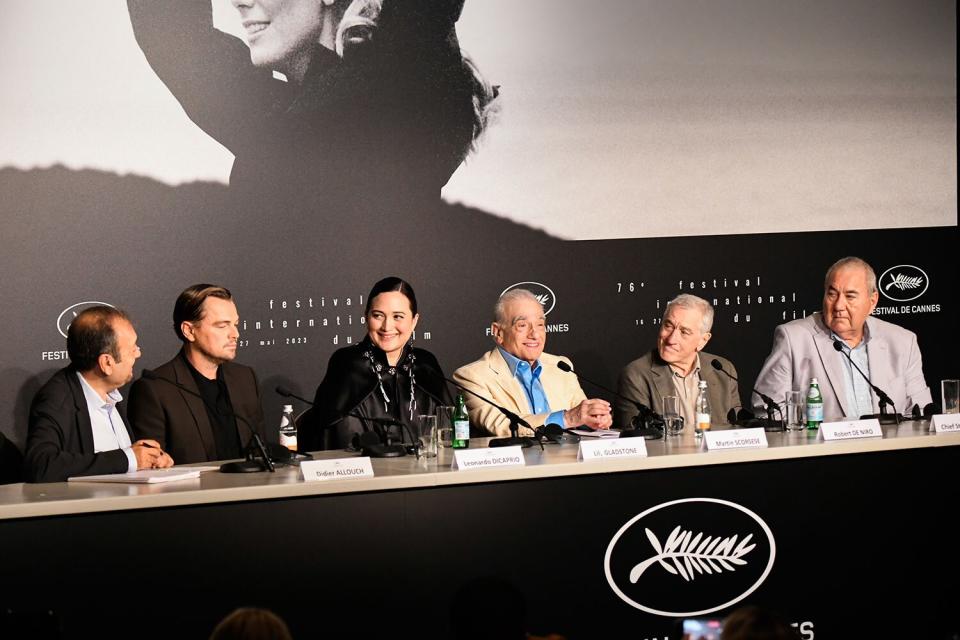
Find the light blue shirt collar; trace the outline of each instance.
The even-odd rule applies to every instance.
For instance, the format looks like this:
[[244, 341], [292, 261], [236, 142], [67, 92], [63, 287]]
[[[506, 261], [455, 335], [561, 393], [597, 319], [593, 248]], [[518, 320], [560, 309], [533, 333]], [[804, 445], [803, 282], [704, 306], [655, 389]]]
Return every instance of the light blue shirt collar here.
[[81, 384], [89, 410], [90, 409], [103, 410], [115, 408], [115, 405], [123, 400], [122, 396], [117, 388], [107, 393], [107, 400], [103, 399], [96, 390], [94, 390], [90, 384], [80, 372], [75, 372]]
[[542, 368], [538, 360], [536, 361], [533, 367], [530, 367], [529, 363], [518, 358], [501, 347], [497, 346], [499, 350], [508, 366], [509, 369], [515, 378], [518, 374], [518, 370], [522, 367], [525, 369], [530, 369], [534, 378], [539, 378]]

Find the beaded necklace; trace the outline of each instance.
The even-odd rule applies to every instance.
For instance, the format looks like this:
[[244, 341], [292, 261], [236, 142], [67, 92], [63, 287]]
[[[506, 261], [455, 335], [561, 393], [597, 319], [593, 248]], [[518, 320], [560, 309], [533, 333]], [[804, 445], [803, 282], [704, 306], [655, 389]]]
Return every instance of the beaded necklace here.
[[[416, 409], [414, 364], [416, 360], [410, 340], [405, 347], [406, 355], [395, 365], [387, 369], [388, 375], [395, 375], [398, 367], [409, 375], [410, 383], [410, 393], [409, 410], [410, 420], [412, 421]], [[390, 399], [384, 388], [381, 374], [384, 365], [374, 357], [373, 344], [362, 353], [368, 361], [373, 372], [377, 376], [379, 390], [384, 401], [384, 410], [386, 414], [391, 415], [389, 407]]]

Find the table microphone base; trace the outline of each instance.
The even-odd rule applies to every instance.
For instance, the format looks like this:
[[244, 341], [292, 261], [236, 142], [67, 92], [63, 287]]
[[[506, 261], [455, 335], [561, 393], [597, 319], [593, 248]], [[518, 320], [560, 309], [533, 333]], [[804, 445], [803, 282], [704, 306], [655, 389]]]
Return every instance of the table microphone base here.
[[881, 414], [868, 414], [860, 416], [860, 420], [871, 419], [877, 419], [881, 425], [885, 425], [900, 424], [905, 418], [900, 414]]
[[221, 473], [248, 473], [261, 472], [266, 470], [265, 466], [260, 460], [245, 460], [243, 461], [238, 461], [225, 463], [221, 465], [219, 469]]
[[494, 448], [495, 447], [518, 446], [525, 448], [532, 447], [534, 443], [533, 439], [528, 437], [505, 437], [492, 439], [488, 443], [488, 447]]
[[399, 457], [407, 455], [406, 447], [401, 444], [370, 444], [361, 448], [361, 454], [373, 458], [386, 458]]

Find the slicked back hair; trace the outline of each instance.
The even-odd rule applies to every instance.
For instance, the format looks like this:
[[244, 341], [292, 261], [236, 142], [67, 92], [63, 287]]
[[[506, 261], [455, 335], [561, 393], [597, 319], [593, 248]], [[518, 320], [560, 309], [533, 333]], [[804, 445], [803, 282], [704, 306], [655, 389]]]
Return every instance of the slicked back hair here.
[[178, 338], [184, 343], [188, 342], [182, 331], [181, 326], [183, 322], [195, 323], [201, 320], [203, 316], [203, 305], [207, 298], [211, 297], [233, 301], [232, 294], [227, 288], [210, 284], [196, 284], [184, 290], [178, 297], [175, 303], [173, 314], [173, 320], [174, 330]]

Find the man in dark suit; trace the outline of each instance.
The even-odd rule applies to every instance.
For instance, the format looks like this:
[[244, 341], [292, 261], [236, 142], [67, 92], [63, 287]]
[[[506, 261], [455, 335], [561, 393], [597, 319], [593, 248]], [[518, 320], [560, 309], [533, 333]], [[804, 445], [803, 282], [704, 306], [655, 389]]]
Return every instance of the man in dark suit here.
[[[732, 378], [737, 376], [736, 370], [729, 360], [701, 351], [710, 339], [714, 313], [711, 305], [706, 300], [690, 294], [682, 294], [667, 303], [659, 333], [657, 348], [628, 364], [621, 372], [617, 388], [621, 395], [640, 402], [658, 413], [663, 413], [663, 397], [677, 395], [685, 425], [693, 422], [698, 381], [706, 381], [710, 404], [712, 424], [727, 424], [729, 410], [741, 407], [737, 382]], [[615, 407], [615, 427], [627, 427], [637, 412], [636, 406], [618, 398]], [[715, 369], [711, 364], [716, 359], [731, 376]]]
[[84, 309], [73, 321], [68, 329], [67, 349], [71, 365], [57, 372], [39, 391], [31, 403], [24, 468], [26, 480], [32, 482], [59, 482], [73, 476], [120, 473], [141, 469], [169, 467], [174, 462], [155, 440], [133, 440], [118, 408], [121, 398], [118, 388], [132, 380], [134, 363], [140, 355], [136, 331], [123, 311], [104, 305]]
[[153, 438], [181, 463], [241, 458], [254, 429], [264, 436], [263, 415], [256, 376], [251, 368], [232, 362], [236, 356], [239, 334], [239, 316], [230, 290], [210, 284], [197, 284], [184, 290], [176, 301], [173, 314], [174, 329], [183, 344], [181, 351], [171, 360], [156, 369], [152, 378], [140, 378], [131, 389], [129, 414], [134, 433], [140, 437]]

